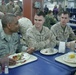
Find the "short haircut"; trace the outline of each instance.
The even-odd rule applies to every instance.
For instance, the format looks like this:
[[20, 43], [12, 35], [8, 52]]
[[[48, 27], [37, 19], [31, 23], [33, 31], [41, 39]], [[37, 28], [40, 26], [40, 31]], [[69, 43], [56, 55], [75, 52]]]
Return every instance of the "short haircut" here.
[[10, 14], [5, 14], [2, 18], [1, 23], [2, 21], [2, 26], [3, 28], [7, 27], [7, 24], [14, 22], [14, 18], [17, 17], [13, 14], [9, 13]]
[[64, 15], [67, 14], [68, 14], [69, 18], [70, 17], [70, 13], [68, 11], [64, 11], [60, 14], [62, 15], [63, 13]]
[[45, 13], [43, 11], [39, 11], [34, 15], [41, 16], [45, 17]]

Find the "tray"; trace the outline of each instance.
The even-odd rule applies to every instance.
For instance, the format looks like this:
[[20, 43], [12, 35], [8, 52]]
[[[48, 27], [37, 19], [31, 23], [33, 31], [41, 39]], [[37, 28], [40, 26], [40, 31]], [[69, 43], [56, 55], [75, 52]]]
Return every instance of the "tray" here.
[[[9, 68], [14, 68], [25, 64], [30, 63], [37, 60], [38, 58], [35, 56], [30, 54], [24, 53], [25, 56], [25, 54], [29, 55], [25, 57], [29, 57], [25, 59], [27, 60], [24, 62], [19, 62], [20, 60], [15, 64], [17, 65], [9, 66]], [[16, 54], [12, 55], [10, 55], [9, 58], [11, 58], [15, 55], [18, 55]], [[20, 61], [26, 60], [24, 59]]]
[[66, 57], [68, 53], [66, 54], [62, 55], [55, 58], [55, 60], [63, 64], [67, 65], [71, 67], [76, 67], [76, 63], [72, 63], [68, 61], [67, 63], [65, 59], [67, 58], [64, 59], [65, 55]]

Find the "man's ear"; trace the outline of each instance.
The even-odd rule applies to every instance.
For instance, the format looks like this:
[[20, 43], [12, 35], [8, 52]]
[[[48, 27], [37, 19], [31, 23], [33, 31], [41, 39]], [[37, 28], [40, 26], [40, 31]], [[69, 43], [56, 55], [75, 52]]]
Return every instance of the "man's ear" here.
[[7, 28], [10, 28], [10, 24], [7, 24]]

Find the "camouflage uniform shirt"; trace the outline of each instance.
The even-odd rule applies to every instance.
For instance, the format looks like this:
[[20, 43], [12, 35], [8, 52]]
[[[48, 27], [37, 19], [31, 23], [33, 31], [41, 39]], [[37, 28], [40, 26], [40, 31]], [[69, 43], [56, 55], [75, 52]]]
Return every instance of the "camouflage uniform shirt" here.
[[[22, 48], [20, 44], [19, 37], [17, 33], [13, 33], [12, 35], [7, 35], [4, 33], [4, 31], [2, 31], [0, 32], [0, 57], [7, 55], [7, 54], [14, 54], [16, 52], [16, 50], [20, 49], [21, 51]], [[20, 48], [21, 48], [21, 49]]]
[[75, 40], [76, 38], [76, 37], [71, 27], [67, 25], [66, 26], [65, 30], [64, 31], [62, 27], [61, 26], [61, 25], [59, 21], [58, 23], [52, 26], [51, 29], [52, 33], [55, 35], [57, 42], [57, 46], [59, 43], [59, 41], [67, 42], [69, 40]]
[[51, 34], [50, 30], [46, 27], [43, 26], [42, 31], [40, 32], [37, 30], [35, 26], [34, 26], [30, 28], [29, 28], [26, 33], [26, 35], [28, 39], [28, 46], [33, 47], [37, 50], [39, 50], [50, 47], [54, 47], [56, 45], [55, 41], [55, 37], [52, 35]]

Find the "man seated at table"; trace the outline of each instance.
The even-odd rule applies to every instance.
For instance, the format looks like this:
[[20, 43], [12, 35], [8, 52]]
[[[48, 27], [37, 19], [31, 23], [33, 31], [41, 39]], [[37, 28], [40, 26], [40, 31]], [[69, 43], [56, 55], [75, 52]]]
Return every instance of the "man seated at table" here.
[[27, 40], [26, 37], [26, 33], [27, 29], [33, 26], [32, 22], [27, 18], [25, 17], [23, 17], [23, 13], [21, 12], [22, 13], [18, 13], [16, 14], [20, 27], [19, 33], [20, 33], [22, 37], [21, 38], [21, 43], [22, 43], [26, 44]]
[[15, 33], [19, 30], [19, 26], [18, 21], [15, 15], [11, 14], [5, 14], [2, 19], [2, 23], [3, 31], [0, 32], [0, 58], [3, 57], [13, 54], [17, 52], [25, 51], [29, 53], [30, 53], [34, 50], [31, 48], [29, 48], [29, 49], [25, 46], [20, 45], [19, 37], [17, 33]]
[[40, 11], [36, 13], [34, 17], [34, 26], [33, 27], [28, 29], [26, 33], [26, 35], [28, 39], [28, 45], [29, 47], [33, 47], [36, 49], [34, 50], [39, 50], [50, 47], [54, 47], [56, 44], [54, 35], [51, 35], [51, 33], [49, 29], [47, 27], [43, 26], [43, 25], [45, 21], [45, 16], [44, 12]]
[[57, 23], [51, 27], [51, 30], [54, 35], [56, 38], [56, 40], [58, 46], [61, 41], [66, 42], [66, 45], [69, 46], [70, 44], [71, 43], [67, 41], [70, 40], [68, 41], [76, 40], [76, 37], [71, 27], [67, 25], [67, 22], [69, 22], [69, 13], [67, 11], [63, 11], [61, 14], [60, 18], [60, 22]]

